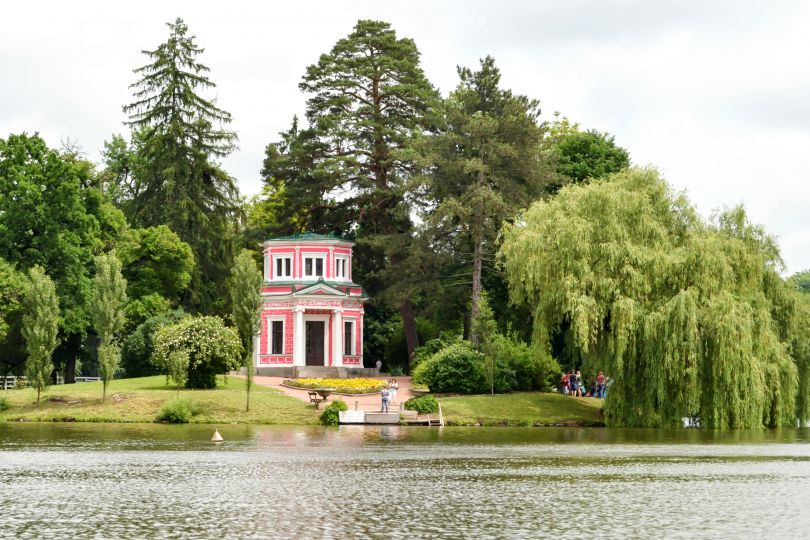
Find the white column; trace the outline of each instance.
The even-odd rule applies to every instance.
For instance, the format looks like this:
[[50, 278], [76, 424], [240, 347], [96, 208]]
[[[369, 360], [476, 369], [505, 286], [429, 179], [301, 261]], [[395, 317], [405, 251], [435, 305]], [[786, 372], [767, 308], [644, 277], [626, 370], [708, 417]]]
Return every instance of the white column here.
[[303, 318], [304, 311], [303, 307], [296, 306], [294, 309], [294, 325], [293, 336], [294, 346], [293, 365], [301, 366], [305, 365], [305, 356], [304, 352], [305, 342], [305, 330]]
[[332, 350], [333, 366], [343, 366], [343, 356], [342, 339], [343, 333], [342, 308], [336, 308], [333, 313]]

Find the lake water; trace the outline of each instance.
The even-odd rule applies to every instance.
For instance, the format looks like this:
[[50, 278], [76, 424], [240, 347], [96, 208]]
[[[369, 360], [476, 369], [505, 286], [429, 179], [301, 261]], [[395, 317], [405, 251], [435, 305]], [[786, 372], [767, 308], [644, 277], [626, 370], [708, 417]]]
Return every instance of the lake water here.
[[219, 446], [209, 442], [215, 426], [44, 424], [0, 424], [0, 538], [498, 538], [810, 538], [810, 430], [712, 432], [693, 430], [632, 430], [541, 428], [446, 428], [345, 426], [339, 429], [311, 427], [216, 426], [227, 441]]

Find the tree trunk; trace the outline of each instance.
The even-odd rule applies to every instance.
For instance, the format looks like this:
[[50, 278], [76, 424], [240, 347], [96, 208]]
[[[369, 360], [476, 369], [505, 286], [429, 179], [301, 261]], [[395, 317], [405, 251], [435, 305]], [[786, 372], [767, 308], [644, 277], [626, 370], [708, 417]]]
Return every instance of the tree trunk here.
[[410, 369], [412, 364], [414, 351], [419, 345], [413, 305], [410, 298], [406, 298], [400, 306], [402, 316], [407, 348], [408, 360], [408, 368]]
[[75, 356], [71, 355], [65, 359], [65, 367], [64, 384], [70, 384], [75, 383], [75, 376], [76, 360]]
[[245, 363], [246, 371], [246, 407], [245, 411], [249, 413], [250, 407], [250, 394], [254, 379], [254, 370], [255, 368], [253, 364], [253, 351], [252, 340], [249, 349]]
[[479, 313], [479, 308], [478, 304], [481, 293], [482, 254], [482, 242], [480, 235], [475, 240], [473, 259], [472, 286], [471, 301], [471, 330], [470, 335], [471, 341], [474, 345], [478, 344], [479, 337], [475, 332], [476, 323]]

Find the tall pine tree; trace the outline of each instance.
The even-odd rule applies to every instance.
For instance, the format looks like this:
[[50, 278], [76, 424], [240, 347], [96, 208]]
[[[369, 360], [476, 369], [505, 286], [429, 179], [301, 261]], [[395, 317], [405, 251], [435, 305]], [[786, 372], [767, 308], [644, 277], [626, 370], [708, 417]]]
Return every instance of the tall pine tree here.
[[[553, 171], [539, 150], [544, 128], [538, 121], [540, 111], [538, 102], [499, 87], [501, 75], [492, 56], [482, 60], [478, 71], [459, 67], [460, 84], [443, 104], [442, 125], [438, 135], [423, 138], [416, 146], [424, 157], [430, 174], [426, 178], [428, 189], [436, 203], [425, 216], [427, 234], [434, 238], [452, 238], [453, 251], [464, 261], [453, 269], [458, 277], [471, 276], [470, 319], [477, 320], [485, 260], [494, 258], [496, 236], [503, 221], [509, 219], [542, 195], [544, 187]], [[477, 340], [474, 328], [469, 332], [472, 340]]]
[[144, 227], [166, 224], [192, 247], [198, 265], [183, 303], [188, 309], [207, 311], [223, 311], [226, 307], [220, 304], [227, 296], [225, 282], [233, 259], [235, 243], [232, 224], [240, 213], [236, 182], [215, 161], [230, 154], [236, 147], [237, 135], [226, 128], [232, 116], [200, 93], [216, 86], [207, 76], [209, 69], [197, 60], [204, 50], [198, 47], [186, 24], [180, 18], [169, 24], [169, 39], [155, 49], [143, 51], [152, 62], [134, 71], [142, 78], [133, 85], [135, 101], [124, 107], [134, 134], [137, 167], [132, 172], [137, 189], [130, 190], [132, 199], [125, 207], [132, 225]]
[[309, 128], [300, 130], [296, 123], [279, 144], [269, 145], [264, 170], [267, 183], [282, 181], [294, 222], [287, 221], [282, 227], [348, 234], [357, 241], [355, 273], [372, 292], [382, 295], [401, 310], [410, 355], [418, 343], [412, 301], [409, 291], [391, 287], [401, 278], [397, 269], [407, 257], [413, 236], [408, 184], [413, 169], [404, 152], [408, 141], [431, 127], [430, 111], [438, 96], [419, 65], [419, 53], [412, 39], [398, 38], [389, 23], [360, 19], [351, 34], [337, 42], [329, 53], [321, 55], [319, 61], [309, 67], [299, 87], [309, 95], [306, 112]]

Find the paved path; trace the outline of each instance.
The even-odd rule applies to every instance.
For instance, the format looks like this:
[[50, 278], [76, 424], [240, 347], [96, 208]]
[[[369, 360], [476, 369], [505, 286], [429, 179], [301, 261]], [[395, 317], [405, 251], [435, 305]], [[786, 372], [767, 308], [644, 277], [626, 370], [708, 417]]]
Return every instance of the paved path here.
[[[328, 401], [337, 398], [344, 400], [348, 405], [350, 410], [355, 410], [355, 404], [357, 404], [357, 410], [372, 411], [379, 411], [381, 404], [381, 398], [379, 393], [371, 395], [361, 396], [343, 395], [330, 397]], [[281, 377], [260, 376], [256, 375], [254, 379], [255, 384], [262, 386], [274, 388], [286, 394], [302, 400], [309, 403], [308, 389], [295, 389], [280, 385], [285, 379]], [[402, 403], [414, 396], [410, 391], [411, 377], [394, 377], [399, 384], [396, 403], [388, 403], [391, 410], [399, 410]], [[388, 380], [388, 378], [382, 377], [370, 377], [379, 380]]]

